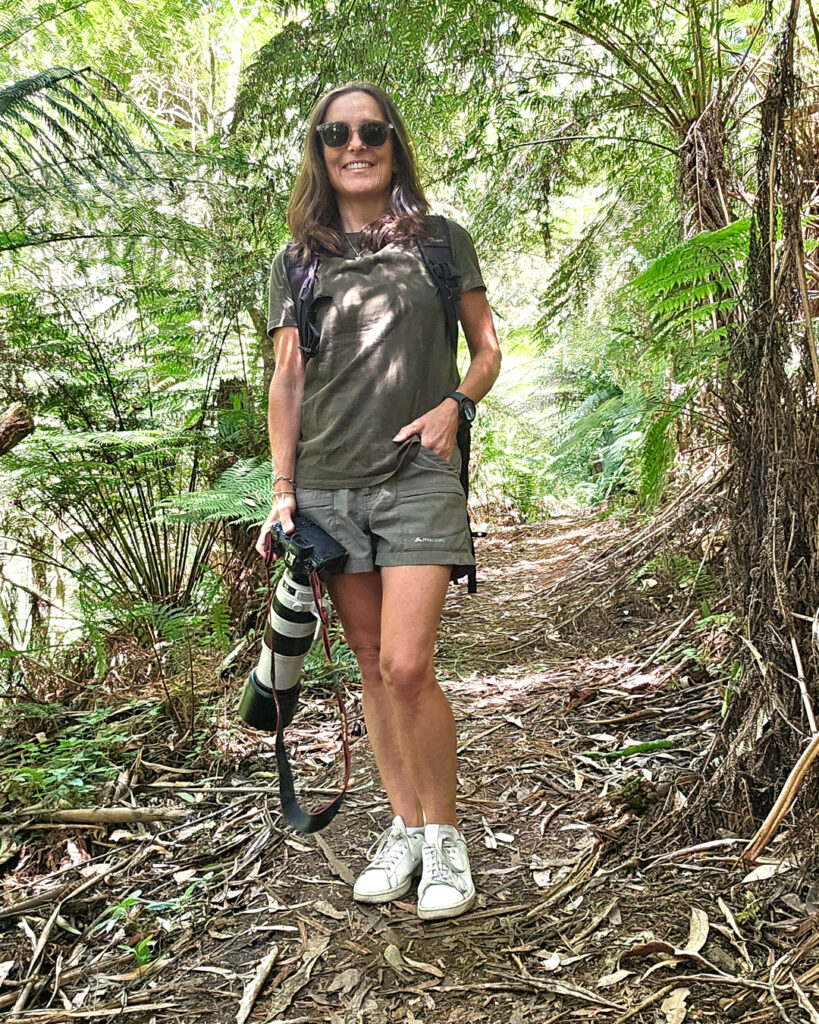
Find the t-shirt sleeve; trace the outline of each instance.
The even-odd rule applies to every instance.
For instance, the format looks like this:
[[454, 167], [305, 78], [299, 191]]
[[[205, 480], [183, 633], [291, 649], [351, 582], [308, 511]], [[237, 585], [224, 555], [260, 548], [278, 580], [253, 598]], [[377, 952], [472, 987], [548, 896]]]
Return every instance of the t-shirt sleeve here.
[[269, 337], [278, 327], [298, 325], [295, 307], [286, 271], [284, 259], [285, 250], [281, 249], [276, 255], [272, 264], [269, 285], [267, 331]]
[[453, 256], [456, 267], [461, 274], [461, 291], [465, 292], [477, 288], [486, 289], [473, 241], [468, 231], [456, 222], [448, 219]]

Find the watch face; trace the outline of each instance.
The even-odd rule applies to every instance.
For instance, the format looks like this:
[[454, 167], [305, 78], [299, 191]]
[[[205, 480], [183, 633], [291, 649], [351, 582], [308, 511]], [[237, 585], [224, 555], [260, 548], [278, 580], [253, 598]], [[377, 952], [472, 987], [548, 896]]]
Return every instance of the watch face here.
[[463, 397], [461, 404], [461, 408], [464, 419], [469, 423], [473, 422], [476, 416], [476, 408], [474, 402], [467, 397]]

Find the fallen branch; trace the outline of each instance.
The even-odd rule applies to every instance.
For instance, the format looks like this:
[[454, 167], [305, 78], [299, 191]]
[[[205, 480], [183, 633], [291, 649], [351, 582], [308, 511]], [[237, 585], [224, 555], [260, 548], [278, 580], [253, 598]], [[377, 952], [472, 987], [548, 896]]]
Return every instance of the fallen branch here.
[[810, 728], [812, 737], [817, 734], [817, 724], [811, 699], [807, 689], [803, 665], [797, 643], [795, 638], [792, 633], [790, 637], [801, 695], [804, 709]]
[[679, 986], [679, 981], [674, 981], [653, 993], [636, 1006], [615, 1020], [614, 1024], [622, 1024], [636, 1016], [644, 1010], [666, 996], [672, 991]]
[[48, 823], [88, 824], [114, 824], [141, 823], [155, 821], [181, 821], [190, 817], [190, 810], [186, 808], [167, 807], [145, 808], [121, 807], [94, 807], [57, 810], [37, 810], [18, 812], [17, 818], [23, 814], [29, 817], [35, 817], [39, 820]]
[[267, 955], [260, 963], [253, 977], [244, 990], [236, 1016], [236, 1024], [245, 1024], [251, 1012], [256, 999], [279, 953], [278, 947], [274, 946]]
[[801, 783], [810, 766], [819, 754], [819, 734], [815, 734], [792, 770], [779, 796], [762, 824], [740, 857], [740, 861], [748, 866], [754, 864], [759, 856], [774, 836], [780, 824], [796, 798]]

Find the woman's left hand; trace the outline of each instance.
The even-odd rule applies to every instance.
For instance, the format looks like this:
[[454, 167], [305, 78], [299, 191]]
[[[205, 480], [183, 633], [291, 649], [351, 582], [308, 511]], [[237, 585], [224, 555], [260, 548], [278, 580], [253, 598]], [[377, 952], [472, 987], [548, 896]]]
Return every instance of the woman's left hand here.
[[402, 427], [394, 437], [393, 441], [400, 443], [415, 435], [420, 435], [421, 444], [447, 459], [451, 457], [456, 444], [456, 438], [459, 422], [459, 407], [456, 401], [446, 398], [436, 407]]

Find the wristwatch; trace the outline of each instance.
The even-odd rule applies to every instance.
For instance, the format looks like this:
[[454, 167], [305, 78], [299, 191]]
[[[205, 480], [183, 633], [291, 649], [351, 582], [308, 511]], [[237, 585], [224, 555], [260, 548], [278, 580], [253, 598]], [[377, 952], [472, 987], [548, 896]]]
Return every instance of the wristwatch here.
[[475, 419], [476, 415], [476, 407], [474, 402], [467, 396], [460, 392], [455, 391], [446, 397], [453, 399], [458, 404], [460, 417], [468, 423], [472, 423]]

